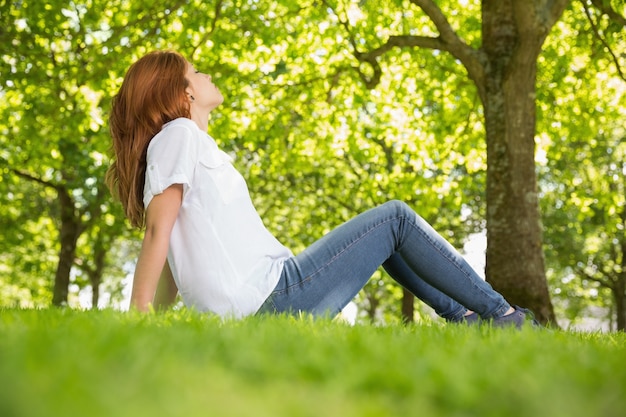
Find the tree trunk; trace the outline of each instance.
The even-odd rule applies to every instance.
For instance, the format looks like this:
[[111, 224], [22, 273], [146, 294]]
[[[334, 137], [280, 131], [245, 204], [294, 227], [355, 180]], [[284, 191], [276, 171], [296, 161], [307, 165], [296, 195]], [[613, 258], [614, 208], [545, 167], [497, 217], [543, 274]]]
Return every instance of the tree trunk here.
[[60, 234], [60, 244], [59, 259], [54, 281], [53, 298], [52, 304], [56, 306], [62, 306], [67, 304], [70, 280], [70, 275], [75, 256], [80, 227], [75, 210], [74, 202], [68, 192], [63, 187], [57, 188], [60, 205], [60, 217], [61, 221]]
[[98, 309], [98, 303], [100, 300], [100, 284], [102, 281], [102, 274], [104, 270], [104, 262], [106, 255], [106, 251], [102, 249], [98, 249], [94, 254], [95, 258], [95, 268], [89, 272], [89, 282], [91, 285], [91, 309]]
[[615, 301], [616, 323], [616, 330], [621, 331], [626, 331], [626, 281], [624, 277], [626, 273], [622, 273], [618, 279], [614, 288], [612, 288], [613, 296]]
[[[618, 249], [615, 252], [615, 262], [620, 264], [619, 272], [617, 273], [616, 280], [613, 290], [613, 295], [615, 300], [615, 304], [617, 323], [617, 330], [622, 331], [626, 331], [626, 235], [623, 234], [620, 238]], [[620, 213], [620, 221], [621, 219], [622, 230], [626, 229], [626, 206], [622, 206]], [[619, 187], [622, 193], [623, 193], [626, 188], [626, 179], [622, 178], [623, 183]], [[626, 163], [623, 167], [626, 168]]]
[[403, 323], [410, 323], [414, 322], [414, 312], [415, 314], [414, 302], [415, 296], [408, 290], [403, 288], [403, 293], [401, 311], [401, 317]]
[[92, 289], [92, 309], [97, 309], [98, 307], [100, 291], [99, 290], [99, 286], [102, 281], [106, 258], [107, 251], [102, 243], [101, 237], [99, 235], [98, 240], [94, 246], [94, 269], [89, 271], [89, 278]]
[[98, 276], [97, 279], [91, 279], [90, 281], [92, 288], [92, 304], [91, 309], [95, 310], [98, 309], [99, 298], [100, 292], [99, 290], [100, 280]]
[[368, 301], [368, 304], [365, 310], [366, 310], [367, 315], [370, 322], [374, 322], [376, 318], [376, 315], [378, 307], [380, 303], [379, 299], [377, 298], [375, 294], [366, 292], [366, 296]]
[[[534, 157], [534, 138], [536, 127], [535, 101], [536, 63], [544, 40], [550, 28], [540, 25], [541, 18], [531, 6], [525, 6], [529, 0], [484, 0], [483, 5], [483, 48], [486, 58], [484, 84], [484, 101], [487, 147], [487, 234], [488, 238], [486, 272], [487, 280], [513, 304], [518, 304], [533, 310], [540, 322], [556, 322], [548, 290], [542, 246], [542, 235]], [[522, 20], [519, 13], [527, 13]]]

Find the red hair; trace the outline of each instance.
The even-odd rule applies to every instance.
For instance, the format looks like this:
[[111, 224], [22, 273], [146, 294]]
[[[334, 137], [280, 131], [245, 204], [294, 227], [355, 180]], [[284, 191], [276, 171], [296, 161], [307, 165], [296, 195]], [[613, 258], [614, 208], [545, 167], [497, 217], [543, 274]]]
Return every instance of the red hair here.
[[190, 118], [190, 106], [186, 92], [189, 83], [186, 78], [187, 60], [179, 53], [168, 51], [156, 51], [143, 56], [129, 68], [118, 94], [113, 98], [110, 119], [110, 133], [113, 140], [114, 160], [106, 175], [106, 182], [114, 196], [120, 200], [124, 208], [126, 215], [134, 227], [143, 227], [145, 220], [145, 209], [143, 205], [143, 195], [146, 167], [146, 155], [148, 146], [151, 140], [162, 128], [164, 124], [180, 117]]

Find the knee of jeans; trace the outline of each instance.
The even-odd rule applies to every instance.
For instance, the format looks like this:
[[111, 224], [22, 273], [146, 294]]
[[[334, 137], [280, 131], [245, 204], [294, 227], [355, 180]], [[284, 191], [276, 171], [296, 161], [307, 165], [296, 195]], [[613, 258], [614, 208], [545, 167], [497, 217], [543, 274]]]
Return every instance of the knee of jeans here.
[[414, 213], [413, 209], [409, 208], [411, 207], [406, 203], [400, 200], [390, 200], [384, 204], [385, 207], [399, 214], [412, 213]]

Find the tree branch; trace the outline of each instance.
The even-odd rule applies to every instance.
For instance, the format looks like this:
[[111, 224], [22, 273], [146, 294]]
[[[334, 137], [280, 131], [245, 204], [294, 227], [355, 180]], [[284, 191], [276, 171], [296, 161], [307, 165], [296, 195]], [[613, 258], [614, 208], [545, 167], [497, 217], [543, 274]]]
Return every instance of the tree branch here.
[[[552, 0], [550, 5], [543, 4], [546, 2], [530, 2], [526, 0], [519, 0], [514, 1], [515, 19], [519, 28], [531, 27], [535, 29], [531, 32], [534, 38], [534, 34], [542, 34], [538, 47], [541, 48], [541, 45], [551, 30], [554, 25], [560, 18], [570, 0]], [[519, 35], [524, 35], [524, 32]]]
[[211, 27], [199, 41], [195, 46], [194, 44], [190, 57], [192, 60], [198, 50], [212, 35], [214, 33], [217, 26], [217, 23], [221, 16], [223, 0], [219, 0], [215, 2], [214, 13], [214, 18], [211, 23]]
[[[591, 14], [587, 5], [586, 0], [581, 0], [585, 14], [590, 24], [595, 35], [606, 48], [611, 56], [617, 71], [620, 78], [626, 81], [626, 78], [622, 70], [618, 59], [611, 47], [606, 40], [601, 34], [596, 24], [593, 20]], [[592, 4], [597, 7], [604, 12], [602, 8], [598, 7], [597, 3], [601, 3], [597, 0], [592, 0]], [[621, 19], [621, 15], [616, 15], [619, 16]]]
[[[339, 21], [348, 34], [348, 38], [354, 55], [359, 62], [369, 64], [373, 71], [372, 75], [364, 74], [360, 67], [354, 67], [367, 88], [373, 88], [379, 83], [382, 71], [377, 59], [393, 48], [413, 48], [418, 47], [449, 52], [464, 65], [470, 78], [475, 82], [482, 99], [485, 95], [484, 82], [484, 63], [486, 59], [482, 51], [474, 49], [465, 43], [456, 33], [439, 7], [431, 0], [411, 0], [411, 3], [421, 8], [434, 24], [440, 33], [440, 37], [431, 37], [407, 35], [390, 36], [384, 44], [367, 52], [360, 52], [347, 20], [343, 19], [336, 13]], [[330, 10], [334, 10], [327, 0], [322, 1]]]
[[[471, 47], [460, 38], [452, 27], [443, 13], [433, 0], [410, 0], [412, 3], [421, 8], [424, 13], [429, 17], [439, 32], [441, 44], [438, 48], [451, 54], [463, 64], [468, 72], [469, 77], [474, 81], [478, 89], [480, 95], [484, 98], [484, 65], [486, 58], [481, 50], [477, 50]], [[419, 46], [428, 47], [425, 44]]]
[[[551, 20], [548, 23], [551, 28], [561, 17], [564, 11], [569, 4], [571, 0], [552, 0], [551, 6], [549, 9], [550, 13], [549, 14]], [[526, 0], [521, 0], [524, 1]]]
[[44, 186], [48, 188], [52, 188], [58, 192], [62, 190], [62, 187], [59, 185], [42, 179], [31, 174], [14, 168], [9, 168], [13, 173], [22, 178], [35, 182]]
[[439, 38], [407, 35], [393, 35], [388, 38], [387, 42], [376, 48], [364, 53], [359, 53], [359, 57], [367, 61], [375, 59], [396, 47], [404, 48], [405, 47], [420, 47], [437, 50], [445, 50], [446, 46], [444, 42]]
[[[600, 11], [608, 16], [612, 21], [616, 22], [621, 25], [626, 27], [626, 16], [623, 16], [611, 7], [610, 3], [606, 1], [600, 0], [589, 0], [594, 7]], [[586, 0], [581, 0], [584, 4]]]
[[414, 4], [420, 8], [432, 21], [439, 32], [441, 37], [446, 44], [453, 44], [457, 42], [462, 42], [439, 7], [435, 4], [433, 0], [410, 0], [412, 4]]
[[581, 275], [586, 279], [590, 281], [595, 282], [600, 285], [600, 287], [608, 288], [609, 289], [613, 290], [614, 288], [612, 284], [611, 280], [606, 280], [599, 278], [596, 277], [584, 271], [584, 268], [577, 267], [576, 269], [580, 275]]
[[348, 40], [353, 50], [353, 54], [359, 62], [370, 64], [374, 75], [369, 76], [363, 72], [359, 66], [352, 67], [357, 73], [368, 89], [372, 89], [376, 87], [380, 81], [382, 75], [382, 71], [377, 60], [377, 56], [368, 57], [357, 49], [358, 47], [348, 21], [340, 17], [333, 7], [329, 4], [327, 0], [322, 0], [323, 4], [335, 14], [339, 22], [348, 34]]

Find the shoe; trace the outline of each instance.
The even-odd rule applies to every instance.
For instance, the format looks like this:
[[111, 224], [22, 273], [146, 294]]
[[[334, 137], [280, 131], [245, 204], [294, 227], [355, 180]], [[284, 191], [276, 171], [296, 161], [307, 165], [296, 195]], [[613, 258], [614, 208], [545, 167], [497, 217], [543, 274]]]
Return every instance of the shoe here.
[[535, 318], [533, 313], [529, 310], [518, 306], [512, 306], [515, 311], [509, 314], [492, 320], [493, 327], [499, 327], [514, 326], [520, 328], [528, 321], [531, 325], [535, 327], [539, 327], [540, 325]]
[[464, 315], [460, 322], [470, 325], [478, 324], [480, 320], [480, 316], [475, 312], [473, 312], [470, 314], [465, 316]]

